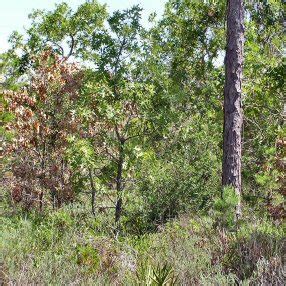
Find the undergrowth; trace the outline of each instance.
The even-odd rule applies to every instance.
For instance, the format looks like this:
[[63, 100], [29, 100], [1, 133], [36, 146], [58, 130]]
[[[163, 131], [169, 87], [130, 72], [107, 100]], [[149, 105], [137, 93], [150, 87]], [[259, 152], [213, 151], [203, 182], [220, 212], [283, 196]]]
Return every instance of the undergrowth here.
[[21, 285], [202, 285], [283, 285], [283, 273], [282, 255], [285, 250], [285, 229], [266, 218], [260, 219], [253, 217], [244, 220], [236, 231], [231, 228], [217, 226], [217, 217], [190, 215], [185, 215], [158, 227], [157, 231], [143, 235], [125, 234], [117, 238], [113, 237], [113, 230], [109, 226], [109, 215], [103, 213], [94, 218], [81, 206], [66, 207], [61, 209], [40, 214], [35, 212], [27, 214], [19, 213], [10, 214], [6, 213], [1, 217], [0, 229], [1, 277], [4, 284]]

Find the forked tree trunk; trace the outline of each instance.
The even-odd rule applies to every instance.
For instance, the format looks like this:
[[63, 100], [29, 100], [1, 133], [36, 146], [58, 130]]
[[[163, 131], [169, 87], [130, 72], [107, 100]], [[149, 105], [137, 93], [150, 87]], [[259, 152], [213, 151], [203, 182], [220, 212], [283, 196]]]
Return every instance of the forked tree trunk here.
[[236, 193], [239, 199], [239, 202], [236, 207], [236, 216], [238, 219], [241, 215], [241, 205], [240, 201], [241, 193], [241, 160], [242, 138], [242, 130], [243, 116], [241, 103], [242, 91], [242, 76], [243, 56], [244, 34], [244, 13], [243, 0], [228, 0], [227, 15], [227, 43], [225, 61], [225, 76], [224, 99], [224, 131], [223, 154], [223, 167], [222, 182], [223, 186], [233, 186]]

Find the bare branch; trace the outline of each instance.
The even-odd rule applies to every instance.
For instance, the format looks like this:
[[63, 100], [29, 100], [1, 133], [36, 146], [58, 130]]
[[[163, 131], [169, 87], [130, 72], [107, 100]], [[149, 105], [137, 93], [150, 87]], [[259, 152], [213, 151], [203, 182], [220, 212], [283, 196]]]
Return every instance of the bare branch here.
[[70, 33], [71, 42], [70, 49], [68, 54], [65, 58], [64, 61], [66, 61], [70, 58], [69, 57], [73, 55], [74, 48], [75, 44], [75, 40], [73, 35], [71, 34]]

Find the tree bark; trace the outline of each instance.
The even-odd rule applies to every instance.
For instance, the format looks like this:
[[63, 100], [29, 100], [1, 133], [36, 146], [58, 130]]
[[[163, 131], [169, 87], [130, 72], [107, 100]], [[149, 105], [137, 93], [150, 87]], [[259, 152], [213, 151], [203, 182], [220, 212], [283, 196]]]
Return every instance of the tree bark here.
[[123, 191], [122, 180], [123, 167], [124, 159], [124, 142], [122, 141], [120, 141], [119, 152], [119, 159], [117, 164], [117, 168], [116, 185], [117, 199], [115, 213], [115, 223], [118, 224], [121, 216], [122, 210], [122, 189]]
[[91, 188], [91, 207], [92, 213], [95, 217], [96, 214], [95, 209], [96, 191], [93, 179], [92, 170], [93, 169], [89, 168], [89, 177]]
[[222, 186], [232, 186], [234, 189], [239, 201], [236, 207], [236, 218], [238, 219], [241, 215], [241, 205], [240, 201], [241, 197], [241, 161], [242, 139], [242, 131], [243, 117], [241, 99], [242, 101], [242, 70], [244, 55], [243, 57], [244, 34], [244, 11], [243, 0], [228, 0], [227, 15], [227, 43], [225, 61], [225, 75], [224, 98], [224, 136], [223, 147]]

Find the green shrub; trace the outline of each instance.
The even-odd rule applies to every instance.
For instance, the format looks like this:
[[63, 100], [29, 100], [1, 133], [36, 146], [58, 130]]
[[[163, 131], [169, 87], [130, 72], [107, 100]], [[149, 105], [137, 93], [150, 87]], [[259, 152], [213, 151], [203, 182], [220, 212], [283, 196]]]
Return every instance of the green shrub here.
[[233, 228], [234, 227], [236, 223], [235, 218], [235, 208], [238, 202], [238, 198], [233, 188], [229, 187], [227, 187], [223, 189], [222, 197], [220, 198], [216, 198], [214, 202], [214, 209], [215, 213], [214, 214], [217, 220], [217, 224], [221, 227]]

